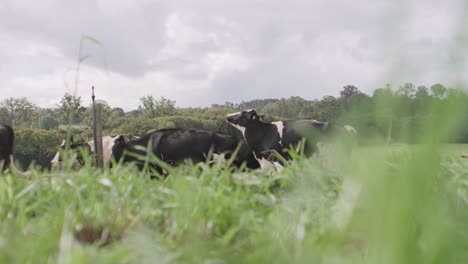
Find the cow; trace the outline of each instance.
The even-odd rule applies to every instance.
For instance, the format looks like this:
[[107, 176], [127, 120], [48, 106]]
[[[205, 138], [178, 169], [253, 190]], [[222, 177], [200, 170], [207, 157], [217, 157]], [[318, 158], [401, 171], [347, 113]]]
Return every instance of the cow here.
[[0, 172], [2, 172], [8, 168], [10, 164], [13, 160], [12, 155], [13, 155], [14, 135], [14, 133], [12, 127], [8, 125], [0, 125]]
[[11, 126], [7, 125], [0, 125], [0, 174], [4, 172], [5, 170], [10, 169], [10, 171], [20, 176], [27, 177], [31, 177], [31, 171], [24, 172], [20, 171], [15, 165], [13, 156], [14, 144], [14, 132]]
[[[74, 143], [72, 137], [70, 142], [69, 149], [77, 151], [77, 159], [78, 165], [83, 166], [84, 162], [82, 154], [79, 150], [85, 149], [90, 155], [94, 155], [95, 151], [94, 140], [84, 143]], [[120, 137], [120, 135], [116, 136], [105, 136], [102, 138], [103, 152], [103, 162], [104, 166], [108, 166], [110, 163], [111, 154], [113, 145], [116, 139]], [[65, 149], [65, 139], [60, 146], [61, 151], [58, 151], [54, 157], [51, 162], [51, 166], [54, 168], [61, 166], [62, 161], [60, 152]], [[127, 140], [131, 140], [139, 137], [129, 135], [131, 136], [122, 136]]]
[[[210, 151], [215, 159], [224, 156], [224, 158], [230, 158], [235, 150], [240, 146], [237, 156], [233, 160], [233, 165], [239, 167], [245, 162], [247, 168], [255, 169], [260, 167], [249, 147], [234, 136], [211, 131], [193, 128], [167, 128], [154, 131], [139, 138], [134, 140], [128, 141], [121, 137], [116, 140], [112, 150], [112, 158], [117, 162], [127, 162], [138, 161], [138, 156], [146, 156], [148, 147], [152, 154], [170, 166], [176, 166], [182, 163], [186, 160], [190, 160], [195, 163], [206, 161]], [[161, 175], [166, 174], [161, 167], [156, 164], [152, 164], [151, 167]], [[142, 162], [137, 162], [137, 167], [141, 170], [143, 166]]]
[[304, 138], [304, 144], [303, 153], [308, 157], [319, 150], [318, 143], [335, 135], [340, 135], [344, 133], [353, 135], [357, 134], [356, 130], [350, 126], [341, 126], [333, 125], [327, 122], [322, 122], [311, 119], [281, 121], [266, 123], [262, 115], [258, 115], [256, 111], [252, 109], [226, 115], [226, 121], [241, 132], [246, 142], [253, 151], [255, 157], [261, 165], [263, 167], [271, 166], [272, 162], [280, 171], [282, 168], [281, 162], [271, 160], [272, 153], [280, 156], [280, 160], [290, 160], [291, 158], [288, 152], [283, 151], [292, 147], [296, 148]]
[[[89, 143], [90, 142], [86, 143], [80, 142], [82, 143], [77, 143], [73, 142], [73, 138], [71, 138], [70, 141], [68, 148], [76, 153], [76, 161], [80, 167], [84, 165], [85, 161], [84, 162], [83, 152], [81, 151], [85, 151], [90, 154], [91, 154], [91, 147]], [[62, 164], [62, 153], [66, 148], [66, 142], [64, 139], [59, 147], [60, 148], [51, 161], [51, 167], [53, 168], [57, 168], [61, 166]]]
[[[121, 135], [116, 135], [118, 136], [105, 136], [102, 138], [103, 152], [103, 163], [106, 167], [107, 166], [109, 165], [111, 161], [112, 149], [115, 142]], [[94, 140], [92, 140], [87, 143], [91, 146], [90, 147], [91, 153], [95, 153], [95, 149]], [[127, 135], [129, 136], [121, 136], [126, 140], [131, 140], [136, 139], [139, 137], [131, 135]]]

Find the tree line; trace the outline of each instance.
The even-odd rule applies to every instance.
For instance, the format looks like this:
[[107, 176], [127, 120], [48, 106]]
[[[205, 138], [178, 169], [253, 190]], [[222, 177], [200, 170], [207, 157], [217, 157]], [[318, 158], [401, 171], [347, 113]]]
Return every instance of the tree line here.
[[[235, 134], [235, 130], [225, 123], [226, 113], [254, 108], [260, 113], [266, 114], [267, 121], [286, 119], [310, 118], [320, 120], [352, 125], [359, 131], [361, 141], [366, 143], [377, 142], [391, 143], [395, 142], [410, 143], [417, 143], [419, 131], [429, 116], [434, 105], [462, 101], [468, 106], [468, 95], [460, 89], [448, 88], [440, 84], [436, 84], [429, 87], [407, 83], [395, 88], [388, 84], [384, 87], [374, 90], [372, 94], [366, 94], [353, 85], [345, 85], [338, 96], [326, 96], [320, 99], [308, 100], [298, 96], [278, 99], [258, 99], [245, 102], [217, 104], [204, 108], [178, 108], [175, 101], [162, 97], [158, 99], [151, 95], [143, 96], [137, 109], [126, 111], [119, 107], [110, 106], [106, 101], [97, 100], [96, 104], [101, 110], [104, 135], [142, 135], [156, 129], [172, 127], [195, 127]], [[38, 107], [26, 98], [6, 98], [0, 102], [0, 122], [14, 126], [17, 135], [16, 154], [23, 168], [34, 162], [42, 167], [46, 167], [57, 147], [65, 137], [66, 129], [70, 127], [76, 141], [89, 141], [92, 136], [92, 105], [83, 105], [81, 98], [66, 93], [55, 107], [47, 108]], [[455, 143], [468, 143], [468, 112], [457, 134], [448, 141]]]

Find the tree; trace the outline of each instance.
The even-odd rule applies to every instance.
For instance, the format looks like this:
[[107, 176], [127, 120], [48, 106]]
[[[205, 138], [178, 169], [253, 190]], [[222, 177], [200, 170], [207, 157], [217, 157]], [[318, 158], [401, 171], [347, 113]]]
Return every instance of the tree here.
[[319, 113], [317, 113], [320, 120], [327, 121], [333, 121], [340, 113], [340, 106], [338, 100], [333, 96], [324, 96], [322, 99], [315, 104], [315, 110]]
[[[96, 111], [101, 111], [101, 113], [102, 125], [104, 129], [109, 127], [111, 123], [112, 119], [111, 117], [112, 109], [105, 100], [96, 100], [95, 103]], [[93, 127], [93, 106], [92, 104], [88, 107], [87, 107], [83, 114], [83, 119], [82, 123], [87, 126], [91, 128]]]
[[175, 105], [175, 101], [161, 97], [162, 98], [158, 101], [156, 101], [156, 106], [157, 114], [160, 115], [171, 115], [175, 114], [176, 110]]
[[[290, 108], [286, 99], [283, 98], [276, 102], [270, 103], [264, 106], [262, 110], [265, 113], [276, 116], [286, 117], [290, 117], [295, 110], [294, 108]], [[297, 113], [299, 112], [298, 110]]]
[[292, 96], [285, 101], [285, 102], [287, 114], [285, 116], [289, 118], [299, 118], [302, 113], [304, 108], [306, 108], [308, 104], [308, 102], [304, 99], [298, 96]]
[[0, 107], [0, 124], [7, 124], [11, 123], [10, 121], [8, 112], [6, 108], [2, 107]]
[[25, 97], [20, 98], [7, 98], [0, 102], [0, 113], [2, 116], [1, 118], [4, 122], [13, 126], [20, 126], [29, 127], [32, 125], [33, 121], [31, 117], [34, 111], [37, 107], [32, 103], [28, 101]]
[[149, 95], [141, 98], [140, 97], [140, 101], [142, 104], [139, 108], [140, 111], [143, 116], [149, 118], [154, 118], [158, 116], [175, 114], [176, 111], [175, 106], [175, 101], [170, 100], [163, 97], [162, 96], [160, 100], [159, 101], [153, 98], [153, 96]]
[[342, 91], [340, 92], [339, 103], [343, 109], [349, 110], [350, 100], [353, 97], [362, 94], [358, 89], [358, 88], [352, 85], [346, 85], [348, 86], [344, 86]]
[[427, 87], [425, 86], [418, 86], [416, 89], [415, 97], [418, 98], [424, 98], [429, 96], [429, 92]]
[[232, 109], [236, 109], [236, 105], [233, 103], [227, 101], [226, 103], [225, 101], [224, 107], [227, 108]]
[[48, 115], [40, 118], [38, 126], [41, 129], [49, 130], [52, 129], [59, 127], [59, 122], [54, 118], [49, 115]]
[[125, 112], [125, 116], [134, 117], [139, 117], [141, 113], [141, 111], [139, 110], [132, 110], [130, 111], [126, 113]]
[[386, 141], [388, 145], [393, 140], [392, 136], [394, 120], [395, 96], [391, 88], [390, 84], [387, 84], [385, 88], [380, 88], [375, 90], [373, 94], [373, 98], [375, 105], [376, 113], [375, 111], [376, 117], [376, 126], [381, 129], [387, 131], [385, 132], [381, 131], [386, 134]]
[[445, 99], [446, 95], [447, 88], [440, 84], [436, 84], [430, 87], [433, 97], [440, 100]]
[[142, 115], [143, 116], [147, 118], [155, 118], [157, 114], [156, 111], [156, 100], [150, 95], [139, 98], [141, 103], [143, 105], [138, 107]]
[[275, 102], [276, 103], [270, 103], [266, 105], [262, 108], [262, 113], [263, 113], [276, 116], [281, 116], [281, 110], [279, 104]]
[[59, 122], [62, 124], [67, 124], [70, 122], [74, 123], [79, 123], [81, 116], [85, 109], [81, 106], [81, 97], [77, 97], [72, 95], [68, 93], [65, 93], [64, 95], [57, 106], [57, 109], [59, 113]]
[[414, 98], [416, 93], [416, 87], [411, 83], [405, 83], [405, 84], [401, 86], [396, 90], [395, 95], [395, 99], [393, 109], [394, 107], [394, 113], [396, 117], [400, 119], [400, 121], [404, 118], [408, 118], [412, 115], [413, 101]]
[[359, 113], [360, 114], [367, 114], [373, 112], [374, 108], [373, 102], [372, 98], [367, 95], [367, 94], [362, 93], [358, 93], [353, 95], [348, 99], [347, 104], [347, 110], [355, 114]]
[[428, 113], [429, 107], [432, 101], [432, 99], [429, 93], [429, 89], [425, 86], [418, 86], [416, 89], [413, 105], [413, 114], [416, 115], [424, 115]]
[[407, 97], [409, 98], [413, 98], [415, 94], [416, 90], [415, 86], [411, 83], [405, 83], [404, 85], [399, 88], [396, 92], [396, 95], [401, 96]]
[[360, 94], [361, 93], [358, 88], [352, 85], [346, 85], [348, 86], [344, 86], [342, 91], [340, 93], [340, 97], [346, 100], [350, 98], [354, 95], [356, 94]]
[[125, 112], [122, 108], [118, 107], [116, 107], [112, 109], [112, 114], [111, 112], [112, 117], [121, 117], [125, 116]]
[[256, 100], [246, 101], [248, 102], [243, 101], [239, 104], [237, 104], [229, 103], [233, 106], [229, 108], [233, 108], [241, 110], [252, 109], [257, 109], [257, 112], [268, 104], [277, 102], [280, 100], [276, 99], [254, 99]]

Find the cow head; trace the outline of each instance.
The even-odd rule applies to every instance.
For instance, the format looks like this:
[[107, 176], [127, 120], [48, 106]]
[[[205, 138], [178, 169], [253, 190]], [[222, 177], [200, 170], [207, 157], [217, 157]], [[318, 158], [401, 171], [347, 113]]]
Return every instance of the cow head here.
[[55, 153], [53, 160], [52, 158], [51, 162], [51, 166], [56, 168], [60, 166], [61, 162], [61, 159], [60, 150], [63, 150], [65, 147], [65, 141], [64, 139], [59, 147], [61, 149]]
[[124, 136], [118, 136], [114, 141], [112, 148], [111, 160], [116, 160], [114, 161], [118, 162], [122, 159], [126, 145], [126, 140]]
[[229, 114], [227, 115], [226, 120], [229, 123], [238, 129], [247, 127], [249, 124], [254, 123], [262, 123], [264, 120], [264, 115], [258, 115], [256, 111], [252, 109], [253, 110], [247, 110], [240, 112]]

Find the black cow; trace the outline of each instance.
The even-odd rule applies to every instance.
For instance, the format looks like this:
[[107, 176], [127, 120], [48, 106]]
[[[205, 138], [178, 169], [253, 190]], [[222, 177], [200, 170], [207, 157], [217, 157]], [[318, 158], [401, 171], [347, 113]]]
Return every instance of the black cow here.
[[12, 128], [8, 125], [0, 125], [0, 172], [2, 172], [8, 168], [12, 159], [14, 140], [14, 133]]
[[[224, 154], [225, 158], [229, 158], [238, 146], [241, 143], [240, 149], [234, 160], [233, 165], [238, 166], [245, 162], [248, 168], [256, 168], [261, 167], [246, 144], [243, 144], [233, 136], [211, 131], [196, 129], [173, 128], [157, 130], [145, 135], [138, 139], [126, 141], [124, 137], [120, 137], [116, 140], [112, 150], [112, 158], [118, 162], [120, 161], [127, 162], [139, 160], [135, 155], [145, 156], [148, 145], [151, 152], [162, 161], [167, 163], [173, 167], [188, 159], [194, 162], [201, 162], [205, 161], [211, 149], [214, 158]], [[152, 163], [153, 168], [161, 174], [163, 174], [163, 169]], [[137, 165], [141, 170], [143, 166], [140, 161]]]
[[0, 125], [0, 174], [7, 169], [10, 169], [11, 172], [17, 175], [25, 177], [31, 177], [31, 171], [21, 172], [15, 165], [13, 157], [14, 143], [14, 132], [11, 126], [7, 125]]
[[[318, 151], [318, 147], [317, 143], [327, 139], [334, 135], [340, 135], [343, 130], [347, 134], [356, 134], [356, 130], [350, 126], [338, 126], [330, 124], [327, 122], [321, 122], [314, 120], [298, 120], [280, 121], [268, 123], [264, 122], [263, 116], [257, 114], [255, 110], [248, 110], [240, 112], [229, 114], [226, 119], [231, 125], [240, 130], [249, 146], [254, 152], [256, 158], [263, 167], [271, 164], [269, 161], [272, 153], [277, 153], [287, 160], [291, 158], [284, 150], [291, 147], [296, 147], [304, 137], [305, 141], [303, 152], [307, 156], [311, 156], [313, 153]], [[274, 164], [279, 167], [275, 161]]]

